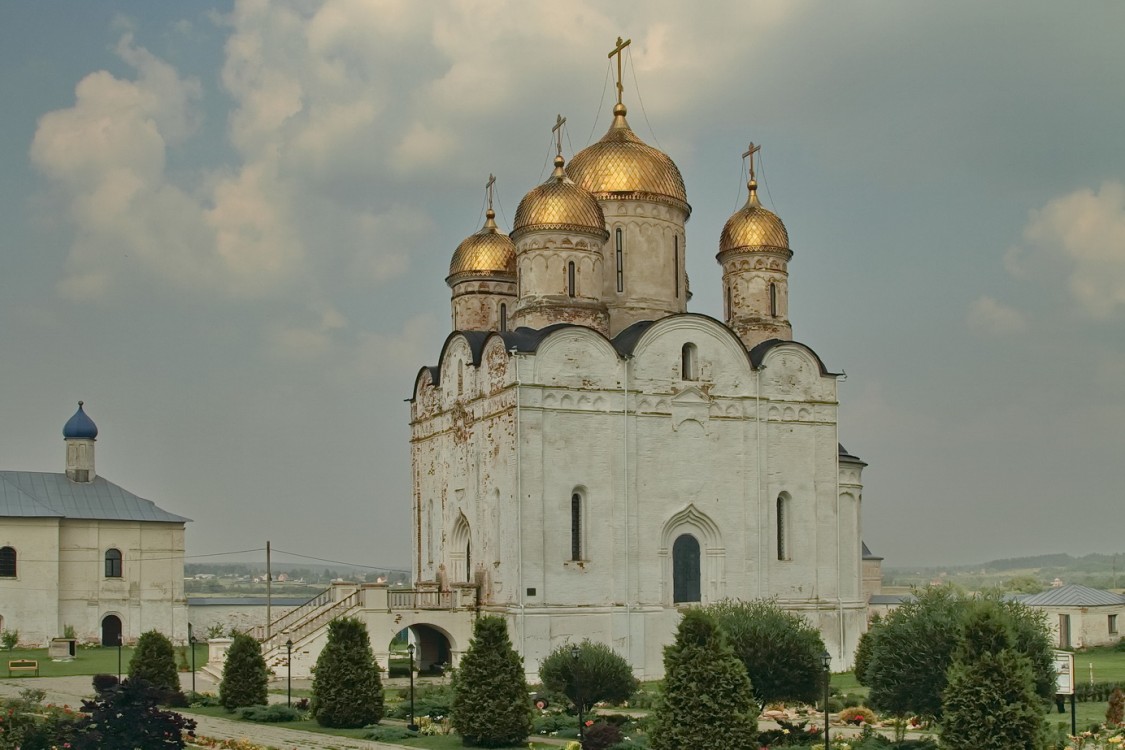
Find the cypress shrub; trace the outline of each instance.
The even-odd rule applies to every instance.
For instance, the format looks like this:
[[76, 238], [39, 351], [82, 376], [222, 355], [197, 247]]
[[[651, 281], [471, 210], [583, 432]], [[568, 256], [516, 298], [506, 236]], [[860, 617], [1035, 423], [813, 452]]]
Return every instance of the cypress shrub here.
[[664, 653], [665, 679], [663, 693], [651, 718], [650, 747], [654, 750], [683, 750], [687, 748], [723, 748], [727, 750], [757, 750], [757, 709], [750, 681], [743, 663], [725, 641], [713, 617], [704, 611], [693, 609], [687, 611], [678, 628], [674, 643], [666, 647]]
[[942, 746], [954, 750], [1042, 750], [1046, 745], [1043, 703], [1036, 690], [1036, 679], [1031, 660], [1016, 649], [1014, 629], [994, 602], [980, 602], [970, 613], [952, 665], [949, 669], [946, 688], [943, 694]]
[[138, 640], [128, 670], [128, 678], [133, 682], [143, 681], [162, 693], [180, 690], [180, 682], [176, 664], [174, 647], [166, 636], [154, 629], [143, 633]]
[[249, 635], [242, 633], [235, 633], [226, 658], [219, 690], [221, 705], [230, 711], [243, 706], [264, 705], [268, 702], [267, 693], [268, 673], [259, 643]]
[[312, 715], [322, 727], [357, 728], [378, 723], [384, 715], [384, 693], [378, 666], [375, 661], [366, 627], [360, 620], [353, 618], [342, 618], [329, 623], [327, 644], [318, 657], [313, 685]]
[[451, 719], [454, 727], [467, 746], [498, 747], [523, 744], [531, 730], [532, 710], [521, 658], [516, 653], [509, 638], [505, 621], [496, 616], [485, 616], [478, 619], [474, 627], [474, 635], [454, 677], [454, 697]]

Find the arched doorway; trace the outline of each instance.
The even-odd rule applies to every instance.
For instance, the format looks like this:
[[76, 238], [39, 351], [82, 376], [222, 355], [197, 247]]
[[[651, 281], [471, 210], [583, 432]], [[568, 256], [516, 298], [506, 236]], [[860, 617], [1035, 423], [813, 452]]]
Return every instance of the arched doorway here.
[[672, 551], [673, 565], [673, 603], [692, 602], [701, 602], [700, 569], [700, 546], [698, 540], [690, 534], [681, 534], [674, 542]]
[[421, 675], [441, 675], [452, 663], [452, 650], [450, 640], [446, 633], [434, 626], [423, 624], [416, 624], [409, 627], [411, 641], [415, 646], [415, 668]]
[[121, 643], [122, 631], [122, 624], [120, 618], [115, 615], [108, 615], [103, 618], [101, 626], [102, 633], [101, 640], [102, 646], [116, 646]]

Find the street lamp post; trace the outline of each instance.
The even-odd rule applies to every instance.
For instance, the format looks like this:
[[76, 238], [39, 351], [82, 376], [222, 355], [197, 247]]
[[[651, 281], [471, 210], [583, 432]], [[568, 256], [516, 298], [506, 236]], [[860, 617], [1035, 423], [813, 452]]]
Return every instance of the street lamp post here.
[[286, 640], [287, 654], [287, 706], [291, 706], [291, 689], [292, 685], [291, 680], [291, 667], [293, 642], [291, 638]]
[[195, 649], [195, 641], [192, 624], [189, 621], [188, 626], [188, 635], [189, 647], [191, 651], [191, 675], [193, 699], [196, 692], [196, 684]]
[[825, 650], [821, 656], [821, 660], [824, 673], [824, 744], [825, 750], [829, 750], [830, 745], [829, 734], [829, 705], [830, 671], [831, 655]]
[[418, 726], [415, 721], [414, 686], [414, 663], [415, 645], [410, 642], [407, 647], [409, 660], [410, 696], [410, 722], [406, 728], [412, 731], [418, 731]]
[[574, 687], [576, 709], [577, 707], [579, 737], [580, 743], [584, 744], [584, 718], [582, 694], [582, 688], [579, 675], [579, 668], [581, 652], [577, 645], [572, 645], [571, 650], [571, 654], [573, 661], [573, 671], [572, 671]]

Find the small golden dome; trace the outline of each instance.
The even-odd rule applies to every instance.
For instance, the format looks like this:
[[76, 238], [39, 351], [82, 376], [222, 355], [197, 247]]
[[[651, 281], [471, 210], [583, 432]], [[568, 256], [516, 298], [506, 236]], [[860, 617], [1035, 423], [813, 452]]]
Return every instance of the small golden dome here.
[[631, 129], [626, 120], [626, 107], [619, 103], [614, 108], [614, 120], [609, 130], [603, 138], [575, 155], [567, 169], [569, 176], [579, 185], [599, 199], [631, 199], [652, 200], [676, 206], [690, 214], [691, 209], [686, 199], [686, 190], [681, 173], [674, 163], [666, 154], [644, 143]]
[[608, 235], [605, 229], [605, 220], [601, 208], [593, 196], [574, 183], [567, 175], [564, 169], [564, 160], [561, 155], [554, 158], [555, 169], [549, 179], [529, 192], [521, 201], [516, 211], [513, 229], [513, 235], [533, 229], [571, 231], [600, 234], [603, 238]]
[[500, 232], [495, 222], [495, 213], [490, 207], [486, 214], [486, 222], [481, 230], [465, 239], [458, 247], [452, 257], [447, 281], [458, 275], [465, 275], [515, 278], [516, 273], [515, 250], [514, 244], [508, 236]]
[[761, 206], [757, 194], [757, 183], [753, 179], [748, 182], [749, 194], [746, 205], [731, 217], [726, 223], [721, 233], [719, 254], [739, 249], [760, 250], [776, 250], [789, 251], [789, 243], [787, 231], [783, 223], [777, 215]]

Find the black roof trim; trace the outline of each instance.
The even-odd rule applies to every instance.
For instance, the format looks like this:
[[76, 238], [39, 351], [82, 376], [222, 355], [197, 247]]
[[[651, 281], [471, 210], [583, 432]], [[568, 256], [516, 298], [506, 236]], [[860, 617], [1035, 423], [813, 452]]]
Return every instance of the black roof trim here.
[[864, 466], [869, 465], [861, 459], [859, 457], [849, 453], [845, 447], [840, 443], [838, 443], [838, 451], [839, 461], [847, 463], [855, 463]]

